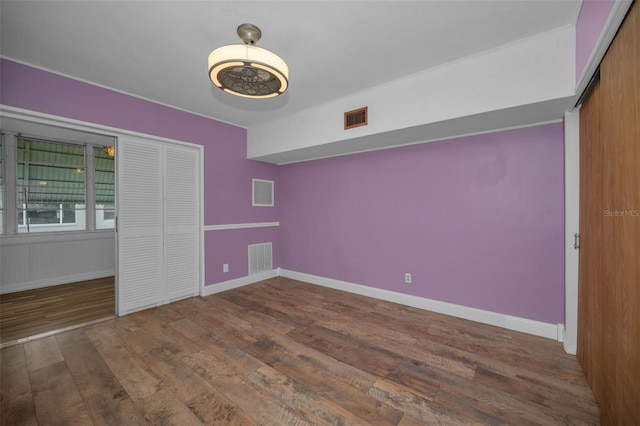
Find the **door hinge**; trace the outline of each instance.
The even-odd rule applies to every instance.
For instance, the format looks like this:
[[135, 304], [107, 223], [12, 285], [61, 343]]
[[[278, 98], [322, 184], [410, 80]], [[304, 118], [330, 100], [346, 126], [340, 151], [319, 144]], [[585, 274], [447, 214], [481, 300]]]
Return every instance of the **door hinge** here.
[[580, 235], [577, 233], [575, 233], [574, 236], [574, 249], [579, 249], [580, 245], [579, 246], [579, 241]]

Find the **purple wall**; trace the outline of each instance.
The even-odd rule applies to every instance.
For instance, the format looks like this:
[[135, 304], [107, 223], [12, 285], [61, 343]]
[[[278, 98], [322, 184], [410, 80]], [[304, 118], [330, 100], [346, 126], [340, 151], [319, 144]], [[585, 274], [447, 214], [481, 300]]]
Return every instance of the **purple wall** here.
[[595, 46], [596, 42], [613, 7], [615, 0], [583, 0], [576, 25], [576, 80], [578, 81]]
[[[561, 123], [541, 126], [282, 166], [280, 170], [280, 266], [287, 269], [555, 324], [564, 322], [564, 267], [563, 128]], [[404, 284], [404, 272], [412, 272], [413, 284]]]
[[[192, 143], [204, 146], [204, 225], [278, 221], [276, 208], [251, 207], [251, 177], [276, 180], [277, 166], [246, 160], [246, 130], [238, 127], [68, 78], [0, 58], [0, 104], [25, 109]], [[205, 284], [211, 284], [247, 275], [247, 248], [234, 244], [228, 245], [229, 236], [221, 237], [217, 231], [207, 231], [205, 235]], [[224, 231], [230, 233], [238, 232], [243, 243], [267, 242], [261, 238], [272, 237], [261, 230]], [[230, 264], [231, 271], [225, 275], [218, 274], [225, 262]], [[278, 245], [274, 242], [274, 260], [277, 259]]]
[[[252, 228], [248, 229], [215, 231], [215, 238], [205, 240], [205, 251], [210, 258], [217, 259], [216, 266], [208, 270], [207, 277], [210, 281], [208, 282], [218, 283], [228, 280], [230, 275], [236, 278], [248, 275], [248, 251], [247, 246], [251, 244], [265, 242], [273, 242], [273, 263], [274, 267], [279, 266], [279, 258], [277, 249], [279, 238], [279, 231], [278, 227], [268, 227], [264, 228]], [[230, 269], [229, 273], [223, 273], [222, 268], [222, 263], [230, 263]], [[236, 253], [243, 253], [240, 258], [236, 258]]]
[[[206, 284], [212, 284], [247, 275], [247, 244], [269, 241], [274, 242], [274, 266], [512, 315], [552, 323], [564, 322], [563, 221], [563, 135], [561, 123], [523, 129], [277, 167], [246, 159], [246, 133], [243, 129], [2, 59], [0, 63], [1, 104], [199, 144], [205, 147], [205, 225], [281, 221], [281, 228], [259, 228], [205, 232]], [[251, 177], [276, 180], [276, 208], [251, 207]], [[413, 273], [413, 284], [407, 286], [403, 281], [404, 272]], [[222, 263], [230, 263], [230, 273], [222, 274]]]

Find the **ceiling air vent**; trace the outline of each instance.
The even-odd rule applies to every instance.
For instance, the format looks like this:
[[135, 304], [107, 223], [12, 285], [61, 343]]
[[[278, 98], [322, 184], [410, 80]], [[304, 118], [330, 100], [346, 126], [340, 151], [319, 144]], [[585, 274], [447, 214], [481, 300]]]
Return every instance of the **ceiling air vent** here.
[[368, 125], [368, 107], [363, 107], [358, 109], [350, 111], [344, 113], [344, 130], [349, 129], [361, 126]]

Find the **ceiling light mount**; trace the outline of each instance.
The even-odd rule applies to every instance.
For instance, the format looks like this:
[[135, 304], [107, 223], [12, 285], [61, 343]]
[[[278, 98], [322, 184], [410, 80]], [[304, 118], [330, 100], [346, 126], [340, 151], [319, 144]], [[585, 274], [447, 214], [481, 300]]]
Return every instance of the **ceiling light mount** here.
[[240, 38], [245, 44], [250, 45], [255, 45], [261, 38], [262, 34], [260, 29], [256, 26], [248, 23], [240, 24], [237, 29], [237, 33]]
[[242, 97], [253, 98], [271, 98], [284, 93], [288, 86], [288, 67], [284, 60], [272, 52], [255, 46], [262, 36], [261, 30], [256, 25], [244, 23], [238, 26], [237, 32], [244, 45], [226, 45], [213, 50], [208, 57], [209, 77], [215, 85], [226, 92]]

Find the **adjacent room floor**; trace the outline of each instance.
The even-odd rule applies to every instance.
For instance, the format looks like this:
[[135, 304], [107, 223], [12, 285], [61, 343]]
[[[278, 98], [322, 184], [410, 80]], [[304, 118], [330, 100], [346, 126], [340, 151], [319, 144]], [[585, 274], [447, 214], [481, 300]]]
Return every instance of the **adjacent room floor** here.
[[345, 424], [405, 425], [430, 424], [598, 424], [599, 408], [575, 357], [565, 353], [558, 342], [283, 278], [276, 278], [203, 298], [196, 297], [2, 349], [2, 418], [12, 424], [50, 423], [141, 424]]
[[5, 346], [22, 339], [111, 317], [115, 316], [115, 294], [114, 277], [92, 280], [0, 295], [0, 343]]

